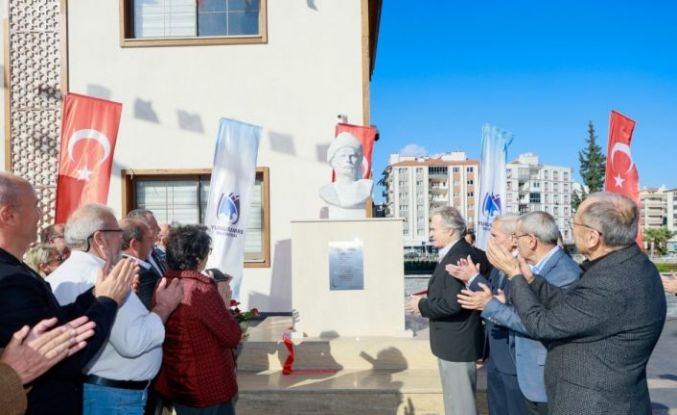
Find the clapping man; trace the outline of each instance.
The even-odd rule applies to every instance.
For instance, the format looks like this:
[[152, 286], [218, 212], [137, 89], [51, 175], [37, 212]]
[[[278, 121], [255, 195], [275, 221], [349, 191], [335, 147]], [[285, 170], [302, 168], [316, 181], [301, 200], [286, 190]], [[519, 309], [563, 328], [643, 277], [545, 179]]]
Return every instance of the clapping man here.
[[555, 286], [537, 272], [531, 270], [524, 258], [516, 259], [508, 252], [490, 241], [487, 253], [489, 260], [506, 274], [510, 281], [508, 295], [528, 333], [547, 344], [548, 353], [545, 365], [545, 380], [550, 414], [651, 414], [652, 408], [646, 377], [646, 365], [663, 328], [666, 314], [666, 303], [660, 278], [655, 266], [636, 244], [639, 211], [637, 205], [627, 197], [614, 193], [601, 192], [590, 194], [580, 205], [572, 221], [572, 227], [577, 248], [588, 260], [582, 264], [584, 271], [579, 281], [568, 289]]

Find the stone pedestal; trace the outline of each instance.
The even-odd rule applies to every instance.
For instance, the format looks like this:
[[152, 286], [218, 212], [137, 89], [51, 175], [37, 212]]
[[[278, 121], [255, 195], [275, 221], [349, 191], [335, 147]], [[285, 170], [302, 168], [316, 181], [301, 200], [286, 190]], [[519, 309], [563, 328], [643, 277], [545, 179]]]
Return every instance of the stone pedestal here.
[[[382, 336], [406, 336], [404, 316], [404, 293], [402, 219], [386, 218], [353, 220], [312, 220], [292, 222], [292, 307], [297, 315], [294, 337]], [[355, 290], [330, 290], [330, 243], [358, 241], [362, 250], [363, 288]]]

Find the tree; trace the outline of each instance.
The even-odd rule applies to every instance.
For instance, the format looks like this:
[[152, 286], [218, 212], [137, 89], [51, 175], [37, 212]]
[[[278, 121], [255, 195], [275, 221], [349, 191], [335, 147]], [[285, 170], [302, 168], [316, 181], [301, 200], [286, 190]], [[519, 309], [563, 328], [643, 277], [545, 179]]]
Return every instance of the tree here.
[[391, 167], [389, 166], [384, 169], [381, 179], [376, 183], [383, 187], [382, 195], [385, 200], [384, 204], [385, 206], [384, 211], [386, 216], [390, 215], [389, 214], [389, 210], [388, 205], [390, 201], [389, 198], [389, 178], [392, 171]]
[[584, 188], [581, 188], [581, 191], [575, 190], [572, 191], [571, 203], [572, 207], [573, 210], [577, 210], [579, 205], [580, 205], [587, 195]]
[[656, 254], [660, 255], [664, 255], [667, 250], [667, 242], [675, 233], [669, 230], [666, 226], [664, 226], [657, 228], [648, 228], [644, 229], [643, 236], [643, 240], [649, 243], [649, 249], [651, 248], [651, 244], [653, 243]]
[[[572, 206], [575, 210], [581, 202], [587, 197], [587, 194], [603, 190], [606, 165], [606, 158], [603, 153], [601, 148], [596, 142], [597, 138], [592, 121], [589, 121], [588, 128], [588, 137], [586, 141], [586, 146], [583, 150], [579, 151], [578, 156], [580, 164], [580, 174], [583, 180], [584, 186], [582, 192], [573, 192], [572, 199]], [[584, 190], [587, 185], [588, 191]]]

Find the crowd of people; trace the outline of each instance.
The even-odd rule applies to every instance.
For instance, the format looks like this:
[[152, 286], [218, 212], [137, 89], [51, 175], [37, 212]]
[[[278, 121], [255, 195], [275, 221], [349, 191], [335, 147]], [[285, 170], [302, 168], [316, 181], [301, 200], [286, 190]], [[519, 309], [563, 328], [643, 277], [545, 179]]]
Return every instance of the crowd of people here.
[[[0, 173], [0, 346], [0, 408], [7, 414], [155, 414], [170, 405], [178, 414], [233, 414], [237, 387], [234, 352], [243, 334], [229, 310], [231, 293], [228, 276], [220, 270], [205, 270], [212, 240], [202, 225], [160, 226], [151, 211], [139, 209], [118, 220], [110, 208], [96, 204], [81, 206], [65, 222], [42, 229], [39, 243], [33, 244], [41, 214], [34, 190], [26, 180], [8, 173]], [[473, 247], [464, 219], [454, 207], [439, 208], [431, 216], [430, 239], [439, 250], [439, 262], [430, 279], [427, 293], [412, 296], [405, 309], [429, 318], [431, 351], [438, 359], [446, 414], [476, 415], [475, 396], [478, 359], [486, 359], [488, 401], [490, 414], [650, 414], [651, 410], [645, 367], [665, 323], [666, 305], [663, 291], [677, 293], [676, 279], [659, 275], [654, 265], [635, 243], [639, 217], [637, 205], [625, 196], [602, 192], [589, 195], [577, 210], [570, 224], [577, 249], [587, 259], [580, 266], [561, 248], [561, 232], [552, 216], [543, 211], [494, 217], [486, 252]]]
[[661, 279], [655, 266], [636, 244], [639, 214], [637, 205], [627, 197], [612, 193], [601, 192], [589, 195], [578, 208], [570, 224], [577, 250], [587, 259], [579, 266], [558, 244], [561, 233], [553, 217], [545, 212], [532, 212], [521, 215], [507, 214], [494, 218], [486, 252], [473, 247], [465, 237], [466, 222], [454, 207], [441, 208], [431, 215], [431, 241], [439, 250], [439, 262], [430, 280], [427, 293], [412, 296], [406, 306], [408, 312], [419, 313], [430, 320], [430, 340], [432, 352], [438, 359], [446, 415], [475, 415], [476, 360], [486, 358], [488, 406], [490, 415], [545, 414], [568, 415], [591, 414], [652, 414], [646, 375], [646, 365], [663, 328], [666, 316], [666, 303], [663, 291], [676, 292], [674, 280], [668, 276]]
[[151, 211], [139, 209], [118, 220], [108, 207], [96, 204], [85, 205], [74, 211], [65, 224], [50, 225], [41, 231], [39, 244], [33, 245], [41, 215], [34, 189], [26, 180], [8, 173], [0, 173], [0, 345], [4, 345], [0, 357], [0, 406], [3, 414], [156, 414], [169, 405], [178, 415], [193, 414], [225, 415], [234, 413], [233, 398], [237, 392], [234, 351], [241, 339], [241, 330], [229, 310], [231, 293], [228, 275], [218, 270], [204, 271], [212, 241], [205, 228], [199, 225], [159, 226]]

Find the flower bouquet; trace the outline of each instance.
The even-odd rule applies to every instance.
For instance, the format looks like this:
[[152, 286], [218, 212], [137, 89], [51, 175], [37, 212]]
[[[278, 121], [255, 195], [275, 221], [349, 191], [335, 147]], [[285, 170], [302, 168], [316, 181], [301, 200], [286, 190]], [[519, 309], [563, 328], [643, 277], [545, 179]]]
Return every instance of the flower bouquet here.
[[242, 339], [245, 339], [248, 335], [247, 330], [249, 325], [248, 321], [260, 314], [257, 308], [253, 308], [248, 311], [242, 312], [239, 307], [240, 304], [237, 300], [231, 299], [230, 304], [230, 311], [233, 316], [240, 326], [242, 333]]

